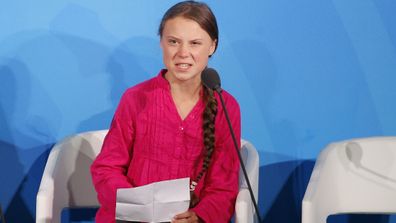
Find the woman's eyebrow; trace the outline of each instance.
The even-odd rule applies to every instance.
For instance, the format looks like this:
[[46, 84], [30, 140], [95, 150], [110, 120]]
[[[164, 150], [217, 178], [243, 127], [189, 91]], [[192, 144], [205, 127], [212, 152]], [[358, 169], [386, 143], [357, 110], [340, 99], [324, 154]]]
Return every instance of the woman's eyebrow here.
[[[181, 41], [179, 40], [183, 40], [182, 39], [172, 35], [168, 35], [164, 37], [169, 38], [175, 39]], [[203, 39], [201, 38], [195, 38], [197, 39], [188, 40], [191, 41], [203, 41]]]
[[170, 38], [178, 40], [182, 40], [179, 38], [171, 35], [167, 35], [169, 36], [166, 36], [166, 38]]
[[199, 38], [190, 40], [191, 41], [203, 41], [203, 39]]

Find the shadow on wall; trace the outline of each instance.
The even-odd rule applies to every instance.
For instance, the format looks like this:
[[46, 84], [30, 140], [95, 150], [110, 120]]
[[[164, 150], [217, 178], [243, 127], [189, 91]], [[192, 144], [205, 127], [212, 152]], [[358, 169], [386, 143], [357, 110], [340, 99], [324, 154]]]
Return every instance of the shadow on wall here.
[[[159, 43], [150, 38], [140, 37], [134, 37], [118, 45], [110, 54], [106, 66], [106, 72], [109, 79], [110, 93], [109, 97], [111, 101], [111, 108], [103, 112], [94, 115], [88, 119], [81, 122], [78, 128], [79, 133], [90, 130], [106, 129], [110, 126], [110, 122], [113, 115], [123, 93], [130, 87], [156, 76], [156, 75], [163, 66], [160, 61], [157, 60], [159, 51]], [[144, 50], [138, 48], [143, 46], [147, 48]], [[101, 126], [97, 125], [101, 122]], [[142, 54], [143, 51], [147, 54]]]
[[[155, 58], [159, 58], [159, 41], [144, 37], [134, 37], [120, 43], [119, 36], [115, 36], [102, 21], [101, 17], [97, 15], [97, 11], [92, 8], [83, 6], [84, 4], [68, 3], [62, 9], [52, 20], [50, 24], [50, 34], [56, 38], [56, 46], [62, 46], [56, 51], [49, 51], [50, 58], [54, 54], [59, 54], [67, 62], [61, 63], [55, 60], [55, 64], [62, 67], [62, 71], [68, 81], [75, 76], [78, 80], [84, 82], [75, 85], [85, 89], [75, 89], [85, 95], [82, 97], [76, 94], [68, 97], [76, 97], [79, 101], [86, 100], [84, 104], [91, 111], [84, 117], [78, 116], [72, 120], [86, 119], [78, 122], [77, 132], [82, 132], [108, 128], [115, 109], [123, 92], [129, 87], [156, 74], [151, 72], [153, 66], [155, 70], [160, 68], [160, 62]], [[96, 100], [96, 104], [91, 102]]]
[[[151, 39], [143, 38], [133, 38], [121, 44], [112, 52], [109, 46], [93, 41], [64, 33], [61, 25], [56, 29], [51, 31], [35, 30], [16, 34], [3, 41], [3, 46], [10, 46], [11, 50], [6, 51], [11, 55], [0, 58], [0, 166], [3, 171], [0, 175], [0, 202], [6, 215], [7, 222], [34, 222], [36, 196], [48, 153], [58, 134], [71, 134], [66, 132], [59, 133], [59, 129], [75, 129], [69, 115], [64, 117], [61, 115], [68, 113], [69, 104], [74, 104], [71, 96], [62, 98], [65, 94], [57, 93], [63, 91], [73, 93], [65, 82], [65, 76], [69, 81], [75, 75], [88, 75], [81, 80], [91, 83], [90, 75], [103, 74], [103, 68], [110, 75], [111, 87], [110, 97], [112, 104], [110, 109], [81, 122], [78, 127], [78, 131], [108, 128], [111, 119], [122, 92], [128, 87], [146, 79], [145, 74], [151, 77], [155, 76], [162, 64], [158, 61], [159, 43]], [[91, 92], [101, 87], [85, 85], [87, 94], [97, 95]], [[147, 52], [142, 52], [139, 47], [149, 45], [154, 47]], [[77, 60], [78, 66], [74, 66], [74, 60], [68, 60], [69, 56]], [[31, 57], [35, 51], [40, 53], [40, 57]], [[37, 79], [48, 76], [52, 78]], [[100, 77], [92, 79], [97, 82]], [[50, 96], [46, 90], [52, 91]], [[79, 83], [74, 86], [83, 86]], [[155, 73], [149, 72], [156, 69]], [[141, 51], [139, 55], [134, 54]], [[149, 69], [144, 67], [150, 65]], [[48, 88], [43, 88], [41, 84]]]
[[263, 221], [270, 223], [281, 222], [296, 223], [301, 221], [301, 204], [314, 164], [314, 160], [302, 160], [298, 161], [289, 161], [271, 164], [260, 167], [260, 174], [259, 183], [260, 187], [259, 200], [259, 204], [260, 210], [265, 211], [261, 213]]
[[43, 171], [44, 171], [46, 161], [48, 157], [50, 149], [53, 145], [44, 145], [37, 148], [33, 148], [30, 150], [45, 150], [39, 157], [35, 159], [34, 163], [24, 177], [18, 188], [9, 205], [5, 217], [8, 222], [35, 222], [36, 200], [36, 195], [38, 191]]
[[[0, 58], [0, 142], [0, 167], [2, 171], [0, 175], [1, 188], [0, 193], [0, 202], [5, 210], [5, 217], [8, 222], [34, 222], [35, 204], [35, 197], [42, 174], [50, 145], [41, 138], [48, 136], [46, 132], [39, 131], [25, 123], [31, 121], [28, 112], [29, 95], [31, 90], [30, 85], [30, 73], [25, 64], [17, 59], [4, 58]], [[28, 156], [30, 160], [27, 162], [21, 162]], [[34, 133], [28, 135], [29, 130]]]
[[[13, 170], [0, 174], [1, 183], [0, 200], [5, 213], [7, 222], [34, 222], [36, 198], [42, 175], [50, 149], [56, 141], [55, 137], [58, 133], [58, 129], [53, 127], [59, 127], [62, 117], [59, 110], [39, 83], [34, 78], [36, 74], [31, 72], [23, 61], [25, 54], [29, 54], [36, 48], [45, 48], [50, 42], [54, 42], [61, 38], [72, 45], [67, 45], [71, 48], [78, 48], [82, 45], [87, 47], [80, 49], [81, 54], [87, 53], [87, 51], [98, 46], [86, 40], [66, 35], [39, 32], [40, 36], [32, 33], [17, 34], [14, 39], [33, 36], [29, 41], [15, 50], [13, 58], [0, 58], [0, 149], [0, 166], [2, 170]], [[47, 62], [43, 61], [36, 61], [34, 65], [41, 65]], [[50, 51], [46, 57], [57, 57]], [[55, 50], [62, 48], [55, 44]], [[52, 74], [60, 77], [63, 73]]]

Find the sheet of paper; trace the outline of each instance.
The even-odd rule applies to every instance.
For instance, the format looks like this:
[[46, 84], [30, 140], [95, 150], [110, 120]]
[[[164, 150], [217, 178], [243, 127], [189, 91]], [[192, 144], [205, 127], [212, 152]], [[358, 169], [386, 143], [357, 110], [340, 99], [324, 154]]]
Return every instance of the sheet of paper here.
[[181, 179], [171, 180], [158, 182], [139, 187], [122, 189], [117, 189], [116, 214], [116, 219], [129, 221], [152, 222], [165, 222], [170, 221], [177, 214], [187, 211], [189, 206], [190, 198], [189, 186], [190, 180], [189, 178], [183, 178]]

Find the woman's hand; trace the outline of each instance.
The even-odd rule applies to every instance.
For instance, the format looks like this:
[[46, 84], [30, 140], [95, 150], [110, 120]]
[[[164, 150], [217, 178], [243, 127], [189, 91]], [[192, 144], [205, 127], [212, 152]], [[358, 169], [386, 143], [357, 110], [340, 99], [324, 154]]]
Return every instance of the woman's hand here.
[[186, 212], [176, 215], [172, 221], [172, 223], [202, 223], [202, 222], [199, 218], [195, 213], [196, 212], [190, 211], [186, 211]]

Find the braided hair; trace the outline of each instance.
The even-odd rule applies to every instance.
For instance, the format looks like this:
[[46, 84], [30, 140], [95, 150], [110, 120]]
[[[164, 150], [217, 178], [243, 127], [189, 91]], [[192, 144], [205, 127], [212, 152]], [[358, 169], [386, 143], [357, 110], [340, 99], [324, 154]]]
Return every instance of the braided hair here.
[[204, 87], [204, 100], [206, 105], [203, 114], [203, 139], [205, 151], [205, 155], [201, 171], [199, 173], [196, 179], [197, 184], [207, 170], [211, 162], [211, 158], [214, 151], [215, 145], [215, 120], [217, 112], [217, 102], [214, 96], [213, 90], [206, 87]]

